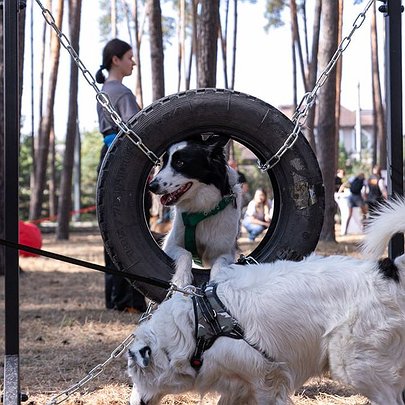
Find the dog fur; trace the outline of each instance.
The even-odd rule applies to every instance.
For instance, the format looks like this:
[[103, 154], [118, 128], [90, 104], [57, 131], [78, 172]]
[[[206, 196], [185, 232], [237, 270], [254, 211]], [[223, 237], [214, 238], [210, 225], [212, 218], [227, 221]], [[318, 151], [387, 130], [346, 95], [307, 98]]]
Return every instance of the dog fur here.
[[280, 405], [291, 404], [290, 395], [311, 377], [320, 375], [329, 370], [333, 378], [349, 385], [376, 405], [404, 405], [402, 394], [405, 384], [405, 254], [389, 264], [390, 272], [375, 258], [384, 252], [385, 245], [394, 234], [405, 230], [405, 200], [401, 199], [388, 204], [369, 226], [363, 250], [374, 258], [365, 260], [341, 256], [324, 257], [312, 255], [300, 262], [284, 261], [254, 265], [233, 265], [218, 272], [216, 276], [218, 296], [245, 331], [245, 340], [259, 348], [275, 361], [271, 361], [243, 340], [219, 337], [210, 349], [204, 352], [202, 366], [198, 372], [189, 363], [195, 348], [194, 316], [191, 297], [177, 293], [171, 298], [163, 302], [150, 319], [141, 323], [134, 333], [135, 338], [128, 351], [128, 371], [134, 383], [130, 401], [131, 405], [157, 405], [164, 395], [192, 391], [204, 394], [215, 391], [221, 395], [219, 405]]
[[236, 254], [236, 242], [239, 231], [241, 206], [241, 188], [238, 182], [237, 172], [227, 165], [224, 152], [224, 146], [227, 140], [216, 137], [212, 139], [184, 141], [171, 146], [164, 156], [162, 168], [151, 181], [149, 188], [153, 193], [162, 195], [161, 201], [163, 205], [171, 205], [175, 207], [172, 227], [164, 241], [162, 248], [174, 261], [176, 267], [172, 282], [178, 286], [185, 286], [192, 283], [192, 254], [185, 249], [184, 235], [185, 229], [182, 219], [182, 212], [190, 213], [209, 212], [216, 207], [225, 195], [234, 194], [235, 202], [216, 214], [205, 219], [198, 224], [196, 230], [196, 238], [197, 250], [202, 261], [203, 267], [211, 268], [211, 278], [215, 275], [219, 269], [225, 265], [234, 263]]

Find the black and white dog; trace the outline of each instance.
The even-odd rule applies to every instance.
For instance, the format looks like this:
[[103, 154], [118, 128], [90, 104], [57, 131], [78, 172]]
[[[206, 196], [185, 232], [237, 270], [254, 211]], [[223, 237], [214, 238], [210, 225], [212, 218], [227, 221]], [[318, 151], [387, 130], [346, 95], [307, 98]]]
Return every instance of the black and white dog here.
[[373, 405], [403, 405], [402, 392], [405, 387], [405, 254], [392, 261], [388, 259], [379, 260], [390, 238], [396, 233], [405, 231], [405, 199], [390, 201], [373, 220], [368, 229], [364, 243], [364, 251], [372, 256], [367, 260], [338, 256], [323, 257], [312, 255], [300, 262], [284, 261], [254, 265], [233, 265], [220, 271], [212, 282], [219, 298], [240, 335], [241, 339], [233, 339], [220, 332], [210, 348], [200, 351], [200, 364], [193, 363], [200, 340], [199, 330], [205, 328], [192, 308], [197, 298], [175, 293], [173, 297], [163, 302], [150, 319], [141, 323], [134, 333], [134, 340], [128, 351], [128, 371], [134, 382], [130, 405], [157, 405], [164, 395], [194, 390], [202, 394], [215, 391], [221, 395], [219, 405], [280, 405], [291, 404], [290, 395], [311, 377], [330, 371], [332, 377], [350, 385], [370, 400]]
[[166, 206], [175, 206], [175, 211], [172, 227], [164, 241], [162, 248], [175, 262], [176, 268], [172, 282], [178, 286], [190, 285], [192, 281], [192, 260], [205, 267], [211, 268], [211, 278], [223, 266], [235, 262], [236, 248], [236, 240], [239, 232], [241, 201], [241, 189], [236, 171], [230, 168], [226, 163], [224, 147], [227, 140], [217, 136], [212, 136], [205, 140], [188, 140], [172, 145], [164, 155], [162, 167], [149, 184], [149, 188], [153, 193], [161, 195], [161, 203]]

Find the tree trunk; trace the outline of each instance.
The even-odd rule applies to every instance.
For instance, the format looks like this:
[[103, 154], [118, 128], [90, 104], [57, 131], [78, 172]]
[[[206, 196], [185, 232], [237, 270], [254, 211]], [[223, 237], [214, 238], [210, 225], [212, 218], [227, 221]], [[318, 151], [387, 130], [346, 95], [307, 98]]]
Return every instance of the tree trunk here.
[[198, 87], [202, 88], [207, 87], [216, 87], [217, 46], [219, 23], [219, 0], [200, 0], [201, 8], [200, 6], [201, 12], [199, 16], [198, 33], [199, 31], [199, 45], [197, 65], [198, 77]]
[[[0, 9], [0, 76], [0, 156], [4, 156], [5, 139], [4, 116], [4, 63], [3, 30], [3, 13]], [[5, 229], [5, 181], [5, 172], [4, 159], [0, 159], [0, 237], [5, 238], [4, 228]], [[5, 247], [0, 246], [0, 275], [5, 275]]]
[[48, 195], [49, 211], [48, 216], [54, 219], [56, 216], [57, 211], [56, 182], [56, 139], [54, 127], [53, 122], [54, 124], [54, 116], [52, 111], [52, 125], [50, 133], [49, 161], [48, 180]]
[[[330, 241], [335, 241], [335, 225], [334, 216], [335, 212], [334, 191], [334, 182], [336, 171], [336, 131], [335, 115], [336, 105], [336, 70], [332, 69], [328, 78], [320, 90], [319, 98], [318, 111], [317, 142], [318, 158], [323, 177], [325, 189], [325, 211], [324, 222], [320, 238], [321, 240]], [[324, 2], [322, 8], [321, 45], [319, 55], [319, 62], [322, 70], [327, 66], [337, 48], [338, 42], [338, 20], [336, 17], [339, 12], [338, 2]]]
[[[72, 183], [74, 156], [76, 140], [77, 130], [78, 108], [77, 102], [78, 92], [78, 68], [75, 62], [71, 58], [70, 73], [69, 108], [66, 133], [65, 150], [63, 161], [63, 167], [61, 180], [58, 215], [58, 220], [56, 236], [57, 240], [67, 240], [69, 237], [69, 230], [70, 212], [72, 208]], [[82, 0], [69, 0], [69, 17], [70, 37], [71, 45], [79, 55], [80, 22], [81, 12], [81, 6]]]
[[[185, 0], [179, 0], [178, 33], [178, 82], [177, 91], [180, 91], [183, 73], [183, 66], [185, 66], [185, 41], [186, 33], [185, 4]], [[184, 71], [184, 76], [186, 75]]]
[[[187, 91], [190, 87], [191, 79], [192, 61], [194, 56], [197, 60], [198, 51], [197, 28], [197, 6], [198, 0], [193, 0], [191, 1], [192, 13], [192, 39], [191, 50], [189, 60], [189, 65], [188, 72], [186, 80], [186, 87]], [[198, 73], [197, 75], [197, 83], [198, 81]]]
[[[311, 60], [308, 67], [308, 77], [306, 81], [307, 85], [306, 92], [312, 91], [316, 83], [317, 78], [318, 66], [318, 51], [319, 47], [320, 27], [320, 21], [322, 6], [322, 0], [316, 0], [315, 7], [314, 17], [313, 32], [311, 54]], [[307, 129], [305, 130], [307, 140], [316, 154], [316, 144], [314, 134], [315, 119], [316, 107], [315, 103], [310, 110], [307, 117], [306, 124]]]
[[134, 10], [133, 17], [134, 21], [135, 39], [136, 53], [135, 51], [136, 69], [136, 86], [135, 93], [139, 106], [143, 109], [143, 92], [142, 85], [141, 62], [140, 56], [141, 48], [141, 38], [139, 26], [139, 13], [138, 0], [134, 0]]
[[376, 26], [376, 4], [373, 2], [373, 8], [371, 24], [371, 46], [372, 68], [372, 84], [373, 106], [373, 120], [374, 134], [373, 157], [373, 166], [378, 163], [382, 169], [387, 169], [387, 147], [386, 142], [385, 119], [381, 90], [379, 65], [378, 52], [377, 27]]
[[294, 110], [296, 109], [297, 105], [297, 63], [295, 47], [297, 38], [294, 23], [296, 15], [296, 11], [295, 0], [290, 0], [290, 13], [291, 23], [290, 27], [291, 31], [291, 45], [292, 67], [292, 74], [293, 96], [293, 102], [292, 102]]
[[305, 88], [307, 88], [305, 71], [303, 54], [302, 50], [300, 34], [298, 23], [297, 9], [296, 0], [290, 0], [291, 25], [292, 27], [292, 35], [294, 39], [294, 45], [296, 49], [298, 55], [298, 59], [303, 83]]
[[111, 0], [111, 32], [112, 38], [116, 38], [117, 36], [117, 7], [116, 0]]
[[[43, 113], [44, 83], [45, 57], [45, 51], [46, 33], [48, 25], [45, 19], [43, 22], [41, 54], [40, 61], [39, 82], [38, 86], [39, 92], [39, 99], [38, 103], [39, 109], [39, 129], [42, 125]], [[30, 187], [32, 191], [35, 186], [36, 160], [36, 155], [38, 150], [39, 138], [38, 133], [36, 137], [33, 133], [32, 148], [32, 159], [33, 163], [31, 175], [30, 180]], [[51, 8], [51, 2], [52, 1], [48, 0], [46, 7], [49, 11]]]
[[163, 48], [162, 25], [162, 18], [160, 0], [149, 0], [149, 29], [150, 41], [151, 63], [152, 96], [154, 101], [165, 95], [164, 70], [164, 55]]
[[238, 0], [234, 0], [234, 24], [233, 39], [232, 60], [232, 67], [231, 84], [230, 89], [234, 89], [236, 77], [236, 59], [237, 39], [238, 19]]
[[[338, 162], [339, 148], [339, 139], [340, 121], [341, 99], [341, 93], [342, 71], [342, 58], [339, 58], [336, 64], [336, 109], [335, 114], [336, 136], [336, 143], [335, 148], [336, 148], [335, 152], [336, 160], [335, 164], [337, 169]], [[342, 39], [343, 19], [343, 0], [339, 0], [338, 28], [338, 43], [341, 43]]]
[[[30, 220], [37, 219], [41, 216], [44, 190], [45, 188], [47, 166], [50, 142], [50, 134], [52, 126], [53, 110], [54, 106], [58, 69], [59, 65], [60, 43], [56, 35], [52, 29], [51, 36], [51, 56], [50, 67], [49, 86], [46, 109], [44, 117], [42, 117], [38, 133], [38, 149], [36, 152], [36, 159], [35, 182], [30, 201]], [[58, 9], [56, 15], [55, 22], [58, 27], [62, 27], [63, 11], [63, 0], [58, 0]]]
[[226, 0], [225, 19], [225, 26], [223, 30], [222, 27], [221, 21], [219, 21], [219, 36], [221, 43], [222, 59], [223, 63], [224, 85], [225, 88], [229, 88], [228, 79], [228, 74], [227, 69], [228, 71], [227, 62], [227, 45], [228, 27], [229, 5], [229, 0]]

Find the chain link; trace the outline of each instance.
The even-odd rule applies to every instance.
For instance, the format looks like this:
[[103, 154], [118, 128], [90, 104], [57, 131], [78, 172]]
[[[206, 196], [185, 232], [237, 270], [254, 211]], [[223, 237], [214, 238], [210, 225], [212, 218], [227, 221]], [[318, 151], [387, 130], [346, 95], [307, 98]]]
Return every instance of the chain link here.
[[[87, 373], [87, 375], [79, 381], [49, 400], [46, 405], [56, 405], [65, 401], [82, 387], [102, 373], [109, 364], [114, 360], [122, 356], [125, 351], [129, 348], [135, 337], [134, 334], [131, 334], [126, 337], [122, 343], [113, 350], [107, 360], [97, 365]], [[200, 289], [192, 285], [189, 285], [181, 288], [172, 283], [170, 288], [163, 301], [165, 301], [171, 297], [174, 292], [179, 292], [185, 295], [192, 296], [202, 296], [200, 293]], [[151, 317], [158, 307], [157, 303], [153, 301], [149, 301], [147, 309], [141, 316], [137, 324], [139, 324], [151, 318]]]
[[261, 163], [258, 159], [257, 164], [260, 170], [264, 172], [272, 168], [276, 165], [287, 150], [292, 148], [292, 147], [297, 140], [300, 132], [305, 124], [309, 111], [315, 103], [317, 95], [319, 90], [324, 84], [328, 78], [331, 71], [334, 67], [339, 59], [350, 44], [352, 37], [357, 29], [359, 29], [365, 20], [366, 14], [369, 9], [375, 0], [369, 0], [362, 12], [357, 16], [348, 35], [343, 38], [334, 54], [324, 70], [319, 77], [312, 91], [304, 94], [292, 118], [292, 120], [295, 125], [293, 130], [289, 135], [284, 143], [274, 155], [264, 163]]
[[97, 93], [96, 98], [103, 108], [108, 111], [113, 121], [119, 128], [122, 133], [149, 158], [155, 166], [159, 166], [159, 158], [145, 145], [140, 137], [133, 130], [128, 128], [128, 127], [114, 108], [107, 94], [99, 90], [93, 75], [89, 71], [81, 60], [76, 52], [71, 45], [69, 40], [66, 36], [57, 26], [54, 18], [51, 12], [43, 6], [40, 0], [36, 0], [37, 3], [42, 10], [42, 14], [47, 24], [51, 26], [55, 32], [61, 44], [68, 52], [76, 64], [85, 79], [88, 83], [95, 91]]
[[121, 344], [114, 349], [107, 360], [99, 364], [89, 371], [87, 375], [81, 380], [51, 399], [51, 400], [47, 402], [47, 405], [56, 405], [66, 400], [73, 394], [90, 381], [95, 378], [104, 371], [107, 365], [116, 359], [122, 356], [122, 355], [128, 348], [134, 340], [134, 335], [130, 334]]

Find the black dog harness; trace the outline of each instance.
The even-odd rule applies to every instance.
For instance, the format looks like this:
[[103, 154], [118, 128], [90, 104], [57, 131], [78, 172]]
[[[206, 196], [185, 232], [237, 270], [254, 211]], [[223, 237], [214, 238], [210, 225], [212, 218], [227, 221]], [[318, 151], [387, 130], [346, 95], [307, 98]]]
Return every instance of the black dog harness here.
[[202, 365], [202, 353], [210, 348], [218, 337], [227, 337], [235, 339], [243, 339], [252, 347], [260, 352], [267, 360], [275, 361], [258, 347], [246, 341], [244, 335], [244, 331], [237, 321], [228, 311], [216, 293], [217, 287], [217, 283], [211, 283], [201, 288], [201, 294], [192, 297], [195, 319], [195, 326], [196, 348], [190, 362], [192, 367], [198, 370]]

